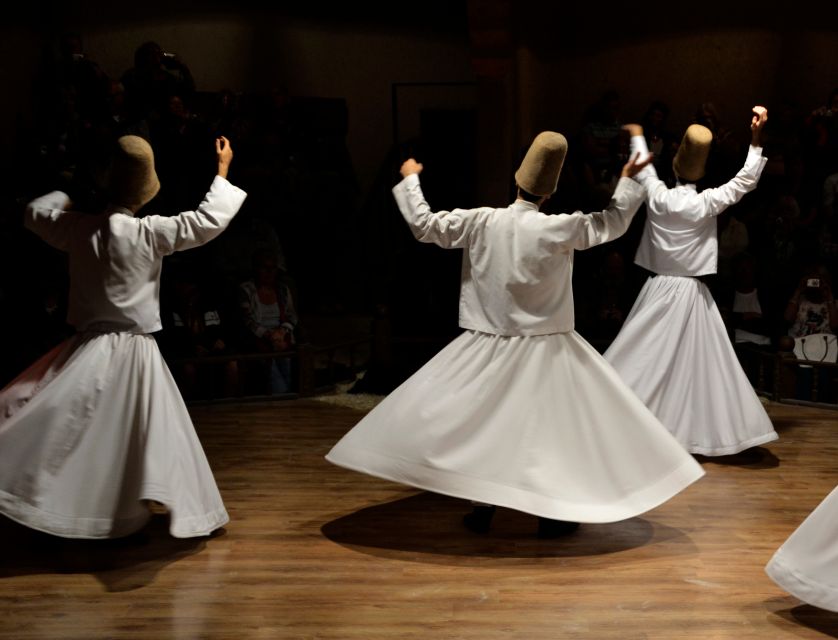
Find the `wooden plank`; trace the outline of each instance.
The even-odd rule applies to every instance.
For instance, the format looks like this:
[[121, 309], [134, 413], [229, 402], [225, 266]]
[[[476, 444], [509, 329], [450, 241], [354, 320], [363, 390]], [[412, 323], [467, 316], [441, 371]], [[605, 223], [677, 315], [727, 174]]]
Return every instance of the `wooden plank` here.
[[597, 638], [602, 639], [764, 639], [838, 637], [838, 615], [804, 606], [778, 588], [763, 574], [763, 566], [785, 538], [838, 482], [838, 432], [833, 411], [774, 405], [769, 409], [781, 439], [769, 446], [726, 459], [701, 459], [708, 476], [665, 505], [641, 517], [608, 525], [584, 525], [572, 537], [553, 541], [536, 540], [534, 517], [500, 509], [493, 533], [481, 537], [463, 530], [459, 520], [468, 507], [461, 501], [422, 492], [334, 467], [322, 458], [332, 444], [363, 415], [356, 411], [310, 399], [275, 403], [193, 407], [192, 412], [232, 519], [225, 531], [207, 540], [174, 540], [167, 535], [165, 517], [157, 517], [145, 531], [126, 540], [97, 542], [61, 540], [33, 532], [3, 519], [0, 523], [4, 551], [0, 565], [0, 639], [282, 638], [352, 640]]

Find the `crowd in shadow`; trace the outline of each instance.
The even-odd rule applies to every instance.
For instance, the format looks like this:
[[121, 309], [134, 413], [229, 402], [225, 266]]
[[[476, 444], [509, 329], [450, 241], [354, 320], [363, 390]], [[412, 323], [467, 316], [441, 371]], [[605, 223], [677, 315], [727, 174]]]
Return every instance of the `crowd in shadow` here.
[[[23, 230], [19, 214], [29, 198], [57, 188], [69, 193], [77, 209], [94, 213], [102, 209], [110, 150], [119, 135], [137, 134], [151, 141], [162, 190], [144, 211], [167, 215], [196, 208], [214, 176], [213, 140], [221, 134], [231, 141], [236, 157], [230, 180], [250, 193], [244, 207], [225, 234], [205, 248], [167, 258], [162, 281], [163, 330], [157, 337], [187, 397], [284, 393], [295, 388], [293, 361], [285, 357], [237, 361], [233, 355], [290, 352], [306, 337], [305, 314], [382, 311], [387, 317], [387, 335], [422, 337], [441, 342], [455, 335], [460, 255], [417, 243], [397, 213], [390, 192], [402, 160], [411, 154], [426, 162], [423, 184], [435, 209], [476, 205], [475, 148], [476, 118], [433, 119], [421, 139], [392, 149], [370, 191], [361, 200], [346, 143], [349, 116], [345, 100], [296, 97], [280, 86], [267, 93], [204, 92], [197, 87], [186, 61], [150, 41], [137, 47], [132, 65], [118, 78], [110, 77], [85, 54], [80, 37], [68, 33], [45, 55], [35, 87], [33, 122], [20, 128], [13, 192], [3, 202], [0, 298], [6, 310], [0, 328], [5, 354], [0, 379], [4, 383], [73, 331], [64, 321], [68, 281], [63, 257]], [[777, 350], [788, 337], [799, 347], [806, 336], [832, 336], [838, 327], [832, 287], [838, 255], [838, 89], [814, 109], [789, 100], [770, 105], [763, 150], [768, 162], [756, 191], [718, 217], [719, 273], [707, 280], [734, 341]], [[670, 127], [671, 114], [665, 101], [653, 100], [644, 114], [624, 114], [619, 94], [610, 91], [581, 115], [557, 193], [544, 207], [550, 213], [599, 210], [606, 206], [628, 156], [629, 138], [621, 127], [627, 121], [641, 122], [659, 177], [673, 186], [672, 160], [682, 133]], [[643, 223], [643, 209], [627, 234], [618, 241], [577, 254], [574, 278], [577, 330], [602, 351], [617, 334], [648, 274], [632, 264]], [[712, 103], [699, 104], [689, 120], [706, 125], [715, 135], [706, 175], [698, 189], [717, 186], [732, 178], [743, 164], [748, 142], [747, 113], [737, 122], [723, 122]], [[433, 352], [435, 345], [403, 357], [404, 371], [387, 371], [375, 389], [387, 392]], [[835, 348], [818, 344], [814, 359], [834, 359]]]
[[[66, 34], [44, 56], [35, 84], [34, 111], [30, 126], [20, 126], [13, 195], [7, 193], [2, 225], [4, 275], [0, 280], [0, 298], [8, 304], [2, 327], [4, 358], [0, 383], [5, 383], [41, 354], [72, 333], [65, 321], [68, 287], [66, 259], [22, 229], [22, 209], [31, 198], [57, 188], [70, 194], [74, 209], [95, 214], [107, 206], [105, 187], [113, 144], [121, 135], [136, 134], [150, 141], [162, 189], [140, 214], [172, 215], [197, 208], [215, 176], [214, 140], [220, 135], [229, 138], [236, 158], [229, 179], [249, 193], [245, 205], [225, 233], [209, 246], [165, 259], [161, 284], [162, 331], [156, 337], [187, 398], [288, 393], [296, 388], [293, 351], [307, 335], [300, 311], [336, 313], [348, 304], [338, 283], [351, 276], [352, 263], [345, 260], [358, 190], [346, 143], [348, 113], [344, 99], [294, 97], [282, 86], [263, 93], [206, 92], [197, 87], [186, 61], [151, 41], [137, 47], [133, 65], [119, 77], [109, 77], [84, 51], [79, 35]], [[287, 355], [237, 361], [232, 355], [281, 353]]]

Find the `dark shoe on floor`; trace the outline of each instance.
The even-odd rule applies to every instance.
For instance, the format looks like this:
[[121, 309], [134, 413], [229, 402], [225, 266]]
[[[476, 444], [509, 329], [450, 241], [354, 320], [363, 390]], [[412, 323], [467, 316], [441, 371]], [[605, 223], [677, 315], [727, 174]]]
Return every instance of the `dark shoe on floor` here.
[[463, 519], [463, 523], [466, 528], [475, 533], [484, 534], [490, 530], [491, 522], [496, 509], [494, 506], [474, 506], [471, 513], [464, 515]]
[[537, 537], [541, 539], [551, 539], [568, 535], [574, 532], [579, 528], [580, 524], [576, 522], [562, 521], [539, 517], [538, 520], [538, 528]]

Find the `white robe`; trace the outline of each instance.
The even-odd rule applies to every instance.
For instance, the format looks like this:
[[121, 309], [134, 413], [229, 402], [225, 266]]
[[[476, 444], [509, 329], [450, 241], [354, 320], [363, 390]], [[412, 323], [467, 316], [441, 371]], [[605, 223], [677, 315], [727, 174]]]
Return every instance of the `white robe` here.
[[831, 611], [838, 612], [838, 488], [837, 486], [804, 521], [777, 551], [766, 567], [766, 572], [778, 585], [804, 602]]
[[[696, 192], [694, 185], [681, 185], [668, 190], [650, 164], [638, 176], [647, 196], [647, 219], [635, 262], [659, 275], [647, 280], [617, 337], [604, 355], [628, 385], [689, 452], [711, 456], [729, 455], [777, 439], [777, 434], [738, 361], [720, 314], [707, 287], [693, 277], [716, 272], [718, 256], [715, 217], [755, 187], [766, 162], [759, 147], [751, 147], [744, 167], [731, 181], [718, 188]], [[642, 136], [632, 137], [632, 154], [647, 152]]]
[[64, 537], [99, 538], [124, 536], [142, 527], [150, 515], [142, 500], [155, 500], [168, 506], [171, 515], [170, 532], [177, 537], [207, 535], [228, 521], [228, 516], [182, 398], [154, 340], [148, 333], [160, 329], [159, 280], [163, 256], [206, 243], [223, 231], [244, 201], [245, 193], [218, 176], [198, 210], [171, 217], [149, 216], [137, 220], [128, 210], [112, 209], [98, 216], [68, 211], [69, 199], [57, 191], [31, 202], [26, 213], [26, 225], [50, 244], [68, 253], [71, 275], [69, 318], [79, 332], [43, 357], [0, 392], [0, 513], [33, 528]]
[[642, 189], [628, 178], [620, 181], [607, 211], [593, 214], [545, 215], [533, 204], [520, 200], [504, 210], [486, 208], [433, 213], [424, 199], [417, 176], [409, 176], [393, 189], [401, 211], [418, 240], [464, 250], [459, 322], [465, 331], [390, 395], [335, 445], [326, 458], [335, 464], [383, 478], [448, 495], [503, 506], [546, 517], [581, 522], [609, 522], [633, 517], [662, 503], [703, 475], [701, 468], [630, 391], [595, 350], [574, 332], [571, 280], [574, 251], [611, 240], [625, 232], [642, 199]]

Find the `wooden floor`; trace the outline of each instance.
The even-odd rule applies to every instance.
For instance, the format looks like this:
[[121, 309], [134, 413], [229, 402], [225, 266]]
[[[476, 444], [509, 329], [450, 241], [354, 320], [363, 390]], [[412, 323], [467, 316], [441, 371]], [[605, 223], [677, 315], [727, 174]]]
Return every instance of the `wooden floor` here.
[[762, 571], [772, 552], [838, 482], [838, 413], [777, 405], [769, 409], [781, 438], [777, 443], [730, 459], [702, 460], [707, 476], [671, 501], [643, 517], [608, 525], [584, 525], [570, 539], [541, 542], [534, 537], [535, 518], [511, 511], [499, 511], [494, 532], [483, 537], [464, 531], [459, 520], [467, 507], [461, 501], [421, 492], [333, 467], [322, 459], [329, 448], [362, 415], [354, 410], [312, 401], [292, 401], [266, 405], [195, 407], [193, 416], [233, 521], [212, 539], [179, 541], [167, 536], [165, 517], [157, 517], [143, 533], [121, 541], [90, 542], [55, 539], [0, 519], [0, 638], [268, 639], [275, 638], [362, 640], [465, 639], [725, 639], [838, 638], [838, 615], [802, 605], [773, 584]]

